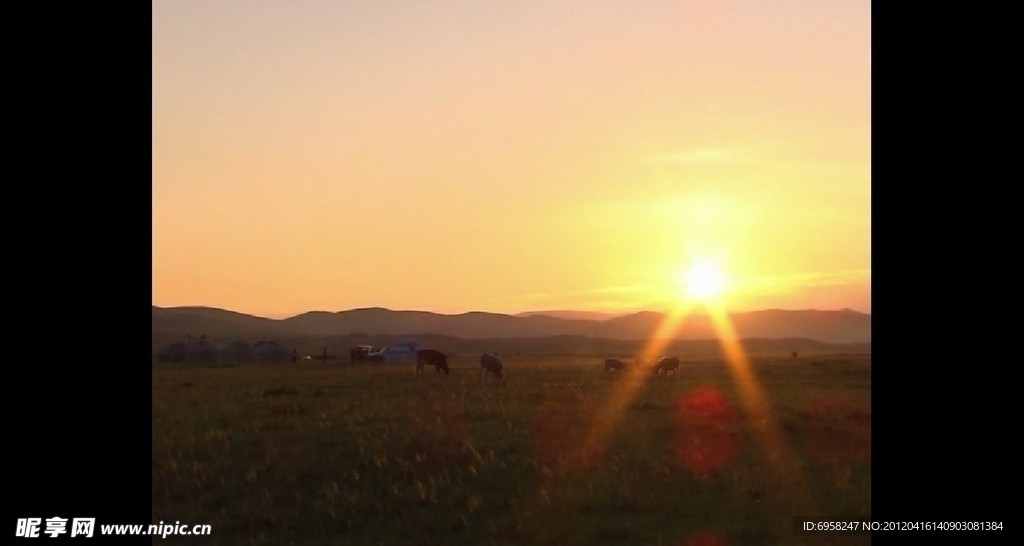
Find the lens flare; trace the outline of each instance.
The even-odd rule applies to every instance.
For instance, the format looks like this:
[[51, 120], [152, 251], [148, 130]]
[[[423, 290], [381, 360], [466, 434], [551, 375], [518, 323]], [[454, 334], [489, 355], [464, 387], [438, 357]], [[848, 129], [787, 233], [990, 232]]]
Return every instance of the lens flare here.
[[[700, 304], [706, 308], [714, 326], [717, 338], [737, 391], [738, 411], [716, 390], [699, 390], [682, 399], [676, 407], [676, 432], [674, 449], [681, 462], [695, 472], [706, 473], [725, 467], [736, 457], [742, 431], [749, 430], [766, 472], [765, 481], [784, 493], [779, 498], [785, 498], [793, 514], [819, 514], [819, 508], [806, 485], [799, 460], [794, 456], [781, 433], [768, 401], [754, 374], [749, 360], [721, 302], [706, 297]], [[604, 402], [598, 405], [590, 421], [581, 447], [588, 460], [602, 457], [626, 410], [651, 374], [651, 366], [643, 366], [621, 380]], [[679, 306], [669, 313], [648, 340], [639, 356], [640, 362], [656, 362], [670, 342], [678, 338], [678, 329], [695, 304], [691, 299], [688, 304]], [[709, 281], [702, 292], [711, 293], [714, 286], [722, 287], [715, 281]], [[717, 279], [705, 269], [694, 278]]]
[[737, 412], [730, 402], [716, 389], [711, 387], [701, 387], [678, 400], [675, 405], [675, 437], [674, 446], [678, 459], [690, 470], [698, 474], [706, 474], [726, 467], [735, 459], [738, 450], [740, 430]]

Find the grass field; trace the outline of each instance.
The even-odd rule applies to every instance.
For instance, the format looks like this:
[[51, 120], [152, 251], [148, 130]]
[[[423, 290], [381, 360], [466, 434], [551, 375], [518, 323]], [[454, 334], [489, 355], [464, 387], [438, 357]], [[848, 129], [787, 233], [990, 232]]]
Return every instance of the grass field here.
[[413, 364], [310, 363], [213, 367], [155, 364], [153, 371], [153, 520], [212, 524], [213, 536], [157, 539], [161, 543], [303, 545], [339, 544], [398, 545], [659, 545], [868, 544], [870, 537], [796, 537], [793, 531], [793, 516], [870, 516], [871, 355], [751, 356], [754, 376], [771, 414], [751, 416], [728, 365], [718, 360], [685, 361], [677, 376], [603, 373], [601, 358], [505, 356], [507, 380], [480, 383], [478, 358], [461, 355], [451, 360], [452, 374], [415, 376]]

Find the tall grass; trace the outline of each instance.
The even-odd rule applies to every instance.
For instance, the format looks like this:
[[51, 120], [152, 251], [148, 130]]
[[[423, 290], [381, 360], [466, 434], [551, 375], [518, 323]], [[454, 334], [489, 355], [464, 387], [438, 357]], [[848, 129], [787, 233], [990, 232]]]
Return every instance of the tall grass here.
[[[156, 364], [153, 371], [153, 520], [212, 524], [211, 537], [177, 537], [181, 543], [247, 544], [430, 544], [549, 544], [578, 545], [793, 544], [792, 517], [813, 515], [843, 517], [870, 515], [870, 356], [835, 358], [754, 360], [755, 369], [817, 513], [795, 514], [789, 484], [774, 482], [746, 417], [727, 369], [721, 362], [685, 363], [677, 377], [646, 376], [606, 445], [597, 451], [586, 446], [585, 437], [599, 408], [628, 377], [602, 371], [603, 359], [571, 357], [506, 357], [507, 381], [480, 383], [476, 359], [460, 356], [452, 360], [452, 375], [415, 375], [413, 365], [381, 364], [240, 365], [232, 367], [190, 367]], [[855, 537], [853, 543], [868, 543], [869, 537]]]

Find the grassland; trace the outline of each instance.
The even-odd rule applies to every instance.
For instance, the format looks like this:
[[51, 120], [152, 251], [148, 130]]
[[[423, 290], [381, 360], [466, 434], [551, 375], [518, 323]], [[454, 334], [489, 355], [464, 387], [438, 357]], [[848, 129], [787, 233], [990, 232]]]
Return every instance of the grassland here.
[[[676, 376], [603, 373], [600, 358], [566, 356], [506, 356], [507, 381], [480, 383], [476, 358], [462, 355], [452, 359], [452, 375], [415, 375], [413, 365], [316, 363], [211, 367], [155, 363], [153, 371], [153, 520], [212, 524], [213, 536], [157, 539], [167, 543], [302, 545], [348, 544], [399, 545], [660, 545], [867, 544], [870, 537], [795, 537], [793, 516], [847, 517], [870, 514], [871, 355], [751, 356], [754, 376], [771, 410], [769, 420], [749, 415], [729, 366], [716, 359], [691, 359]], [[607, 441], [593, 442], [592, 430], [608, 424]], [[621, 412], [606, 411], [621, 399]], [[764, 442], [767, 428], [776, 442]]]

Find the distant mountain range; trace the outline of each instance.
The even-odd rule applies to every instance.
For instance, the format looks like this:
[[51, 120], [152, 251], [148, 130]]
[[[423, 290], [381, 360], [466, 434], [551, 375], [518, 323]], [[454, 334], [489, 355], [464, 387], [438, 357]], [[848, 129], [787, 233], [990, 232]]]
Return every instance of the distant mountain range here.
[[548, 311], [532, 311], [519, 313], [513, 316], [519, 317], [542, 316], [578, 320], [605, 320], [626, 315], [627, 313], [608, 313], [588, 311], [566, 310], [550, 310]]
[[[152, 329], [154, 337], [163, 339], [205, 335], [223, 339], [245, 339], [304, 336], [391, 335], [435, 335], [469, 339], [498, 339], [578, 336], [616, 340], [640, 340], [650, 338], [665, 318], [664, 313], [642, 312], [618, 316], [569, 311], [535, 312], [514, 315], [480, 312], [449, 315], [420, 311], [397, 311], [380, 308], [365, 308], [336, 312], [314, 311], [283, 319], [270, 319], [210, 307], [180, 307], [164, 308], [152, 306]], [[771, 309], [767, 310], [730, 314], [730, 321], [740, 338], [778, 339], [801, 338], [827, 343], [871, 343], [871, 315], [846, 309], [837, 311]], [[710, 316], [689, 314], [668, 337], [678, 340], [704, 340], [717, 338]]]

